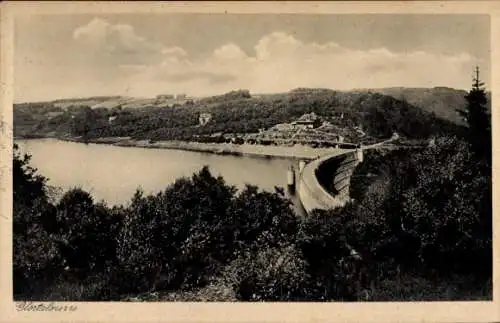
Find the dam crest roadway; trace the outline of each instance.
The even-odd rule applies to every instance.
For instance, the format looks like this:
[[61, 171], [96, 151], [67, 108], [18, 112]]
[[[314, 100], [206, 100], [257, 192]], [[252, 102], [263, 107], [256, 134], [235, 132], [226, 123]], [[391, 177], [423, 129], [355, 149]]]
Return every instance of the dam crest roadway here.
[[343, 206], [350, 200], [349, 193], [349, 189], [351, 177], [355, 169], [363, 160], [363, 153], [365, 150], [374, 149], [399, 138], [398, 134], [394, 133], [390, 139], [374, 144], [353, 149], [349, 149], [331, 154], [327, 154], [313, 160], [306, 164], [299, 167], [298, 194], [301, 203], [306, 213], [311, 214], [315, 209], [324, 210], [332, 209]]

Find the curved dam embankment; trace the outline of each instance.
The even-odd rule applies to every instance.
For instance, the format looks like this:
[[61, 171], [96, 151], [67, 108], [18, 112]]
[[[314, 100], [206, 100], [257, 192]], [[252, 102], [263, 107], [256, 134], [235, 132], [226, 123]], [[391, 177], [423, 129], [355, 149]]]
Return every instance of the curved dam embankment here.
[[315, 209], [326, 210], [342, 206], [349, 200], [349, 188], [351, 177], [355, 168], [363, 160], [363, 150], [352, 149], [339, 154], [327, 155], [308, 163], [301, 172], [298, 190], [298, 194], [305, 211], [309, 214]]

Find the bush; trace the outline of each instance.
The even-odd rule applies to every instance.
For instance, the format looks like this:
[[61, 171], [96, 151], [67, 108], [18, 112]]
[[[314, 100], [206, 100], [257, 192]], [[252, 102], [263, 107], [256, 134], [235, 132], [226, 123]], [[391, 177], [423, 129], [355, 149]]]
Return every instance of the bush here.
[[222, 178], [214, 178], [206, 167], [189, 179], [180, 179], [164, 191], [154, 196], [143, 197], [140, 191], [135, 195], [128, 210], [118, 242], [120, 263], [131, 276], [145, 278], [129, 286], [144, 290], [155, 288], [157, 279], [164, 275], [163, 284], [171, 288], [189, 288], [205, 284], [209, 278], [217, 272], [221, 262], [226, 260], [230, 251], [229, 246], [225, 245], [227, 234], [224, 224], [228, 219], [228, 211], [235, 189], [226, 185]]
[[343, 227], [347, 217], [341, 214], [342, 209], [338, 209], [330, 212], [321, 211], [304, 220], [300, 228], [297, 243], [302, 255], [306, 262], [306, 267], [307, 273], [310, 278], [307, 285], [306, 293], [304, 296], [306, 300], [328, 300], [347, 301], [356, 300], [359, 287], [358, 264], [356, 258], [352, 256], [350, 247], [347, 242], [346, 235]]
[[[305, 221], [301, 227], [298, 243], [306, 260], [312, 284], [315, 280], [318, 288], [310, 291], [313, 299], [354, 299], [363, 297], [363, 290], [375, 297], [382, 295], [374, 286], [384, 289], [389, 285], [402, 287], [401, 277], [417, 277], [422, 281], [443, 279], [452, 275], [476, 278], [476, 284], [483, 285], [492, 275], [492, 260], [491, 173], [486, 160], [476, 158], [469, 144], [457, 138], [438, 138], [434, 147], [412, 151], [410, 156], [407, 152], [371, 153], [356, 171], [350, 191], [356, 195], [356, 200], [340, 209], [317, 214]], [[355, 249], [361, 256], [361, 260], [354, 262], [340, 246], [346, 244]], [[410, 289], [405, 292], [404, 298], [421, 293]], [[354, 269], [345, 271], [339, 263], [349, 264]], [[362, 177], [372, 173], [370, 178]], [[431, 281], [424, 284], [435, 284]]]
[[245, 189], [235, 198], [228, 212], [230, 220], [227, 224], [227, 231], [230, 235], [230, 239], [237, 247], [237, 249], [248, 249], [252, 250], [276, 247], [293, 242], [298, 228], [298, 222], [295, 214], [291, 207], [291, 202], [283, 197], [284, 196], [277, 192], [272, 193], [264, 191], [260, 191], [256, 186], [247, 185]]
[[211, 281], [227, 263], [236, 258], [245, 250], [253, 251], [264, 248], [278, 248], [294, 240], [297, 227], [296, 218], [289, 201], [279, 194], [260, 191], [255, 187], [248, 186], [236, 196], [234, 187], [227, 186], [221, 178], [214, 178], [206, 167], [191, 178], [178, 180], [164, 191], [154, 196], [144, 197], [140, 191], [136, 193], [126, 213], [118, 244], [120, 265], [124, 270], [129, 286], [123, 286], [126, 292], [154, 290], [160, 288], [188, 290], [204, 286]]
[[61, 268], [61, 258], [56, 244], [51, 233], [47, 230], [53, 229], [55, 218], [55, 212], [53, 207], [48, 201], [46, 193], [46, 179], [37, 173], [37, 170], [29, 165], [30, 155], [21, 156], [17, 145], [14, 145], [13, 166], [13, 195], [14, 199], [13, 212], [13, 285], [15, 295], [31, 293], [37, 293], [53, 280]]
[[305, 285], [307, 281], [307, 274], [305, 270], [306, 265], [300, 254], [293, 245], [290, 245], [281, 247], [268, 249], [264, 248], [258, 251], [245, 251], [240, 256], [227, 266], [222, 274], [222, 279], [223, 285], [230, 286], [235, 291], [237, 299], [243, 301], [291, 301], [300, 299], [303, 297]]
[[15, 232], [13, 244], [13, 283], [15, 299], [20, 295], [37, 294], [41, 293], [45, 287], [50, 285], [62, 270], [62, 260], [57, 246], [52, 236], [47, 233], [39, 223], [34, 223], [26, 228], [23, 232]]
[[[415, 161], [416, 171], [419, 175], [416, 185], [403, 192], [402, 207], [405, 230], [420, 241], [420, 248], [417, 256], [428, 266], [444, 274], [454, 273], [469, 274], [476, 273], [487, 277], [491, 275], [492, 228], [491, 199], [491, 177], [487, 165], [482, 165], [485, 161], [475, 159], [469, 144], [452, 139], [439, 140], [436, 147], [428, 150], [417, 156]], [[475, 266], [480, 262], [482, 266]]]
[[101, 272], [108, 266], [116, 263], [116, 238], [121, 220], [121, 216], [115, 216], [104, 204], [94, 204], [92, 196], [78, 187], [65, 193], [61, 199], [57, 206], [57, 224], [58, 230], [56, 235], [60, 250], [66, 266], [74, 273], [81, 277], [86, 277], [89, 273]]
[[[358, 250], [375, 258], [378, 264], [392, 262], [403, 268], [419, 270], [433, 275], [447, 275], [454, 273], [486, 278], [491, 277], [492, 228], [491, 205], [491, 174], [486, 161], [476, 158], [469, 144], [456, 138], [438, 138], [435, 146], [424, 150], [414, 151], [412, 155], [393, 153], [376, 157], [375, 165], [382, 165], [380, 174], [370, 183], [362, 183], [364, 197], [343, 213], [351, 213], [352, 220], [347, 222], [345, 229], [349, 242]], [[486, 264], [483, 266], [474, 266], [478, 263]]]
[[107, 273], [92, 274], [83, 279], [79, 279], [70, 274], [64, 274], [54, 281], [49, 287], [44, 290], [42, 295], [44, 301], [111, 301], [117, 301], [121, 299], [115, 287], [111, 272], [105, 272]]
[[30, 207], [35, 200], [39, 200], [43, 201], [47, 199], [46, 190], [46, 185], [47, 179], [43, 176], [37, 173], [37, 169], [32, 167], [29, 163], [31, 159], [31, 156], [26, 154], [21, 156], [18, 145], [14, 143], [13, 156], [13, 166], [12, 170], [13, 182], [13, 195], [14, 207], [23, 207], [25, 206]]

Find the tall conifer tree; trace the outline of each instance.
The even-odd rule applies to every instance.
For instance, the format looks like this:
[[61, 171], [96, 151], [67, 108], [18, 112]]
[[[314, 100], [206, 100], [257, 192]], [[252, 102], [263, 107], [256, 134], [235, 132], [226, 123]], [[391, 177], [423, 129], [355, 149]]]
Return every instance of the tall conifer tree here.
[[488, 100], [484, 86], [484, 84], [479, 77], [479, 67], [476, 66], [472, 87], [465, 97], [467, 104], [465, 110], [459, 110], [460, 115], [464, 118], [468, 126], [467, 138], [472, 145], [475, 151], [486, 157], [491, 158], [491, 129], [490, 118], [487, 107]]

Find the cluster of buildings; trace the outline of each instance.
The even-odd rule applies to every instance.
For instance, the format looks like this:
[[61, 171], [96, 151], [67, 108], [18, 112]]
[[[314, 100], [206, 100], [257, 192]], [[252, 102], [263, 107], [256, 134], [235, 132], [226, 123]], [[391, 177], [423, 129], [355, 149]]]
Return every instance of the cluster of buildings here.
[[290, 123], [282, 123], [274, 126], [269, 130], [282, 131], [292, 131], [302, 129], [302, 130], [309, 129], [313, 129], [319, 127], [321, 124], [321, 119], [313, 112], [311, 113], [302, 115], [299, 119]]
[[[339, 144], [344, 142], [344, 137], [340, 134], [341, 130], [336, 126], [325, 120], [313, 112], [303, 115], [294, 121], [289, 123], [283, 123], [277, 124], [268, 129], [259, 129], [259, 133], [215, 133], [209, 136], [213, 138], [222, 138], [226, 141], [235, 143], [252, 142], [259, 142], [263, 141], [270, 142], [277, 144], [318, 142]], [[199, 114], [198, 118], [199, 126], [205, 126], [213, 120], [213, 114], [204, 112]], [[117, 121], [117, 114], [112, 114], [108, 121], [110, 125]]]
[[314, 140], [320, 140], [340, 142], [340, 143], [344, 141], [344, 137], [336, 133], [337, 128], [327, 121], [322, 120], [322, 118], [314, 113], [304, 114], [298, 119], [290, 123], [284, 123], [278, 124], [266, 131], [262, 131], [260, 134], [270, 138], [281, 139], [301, 139], [305, 140], [309, 139]]
[[159, 106], [172, 107], [175, 105], [190, 105], [194, 104], [195, 100], [193, 98], [189, 97], [185, 94], [179, 94], [175, 95], [171, 94], [160, 94], [155, 97], [156, 105]]
[[[344, 137], [338, 133], [338, 128], [326, 121], [323, 121], [320, 116], [313, 113], [307, 113], [291, 123], [284, 123], [278, 124], [268, 129], [260, 129], [258, 133], [246, 134], [224, 134], [220, 133], [212, 134], [212, 137], [224, 137], [224, 139], [233, 142], [242, 140], [246, 142], [260, 141], [263, 140], [277, 143], [298, 142], [311, 142], [309, 141], [340, 143], [344, 143]], [[212, 115], [209, 113], [200, 113], [199, 118], [199, 125], [204, 126], [212, 120]]]
[[186, 94], [179, 94], [175, 95], [171, 94], [159, 94], [161, 95], [157, 95], [156, 98], [158, 100], [184, 100], [187, 98]]

